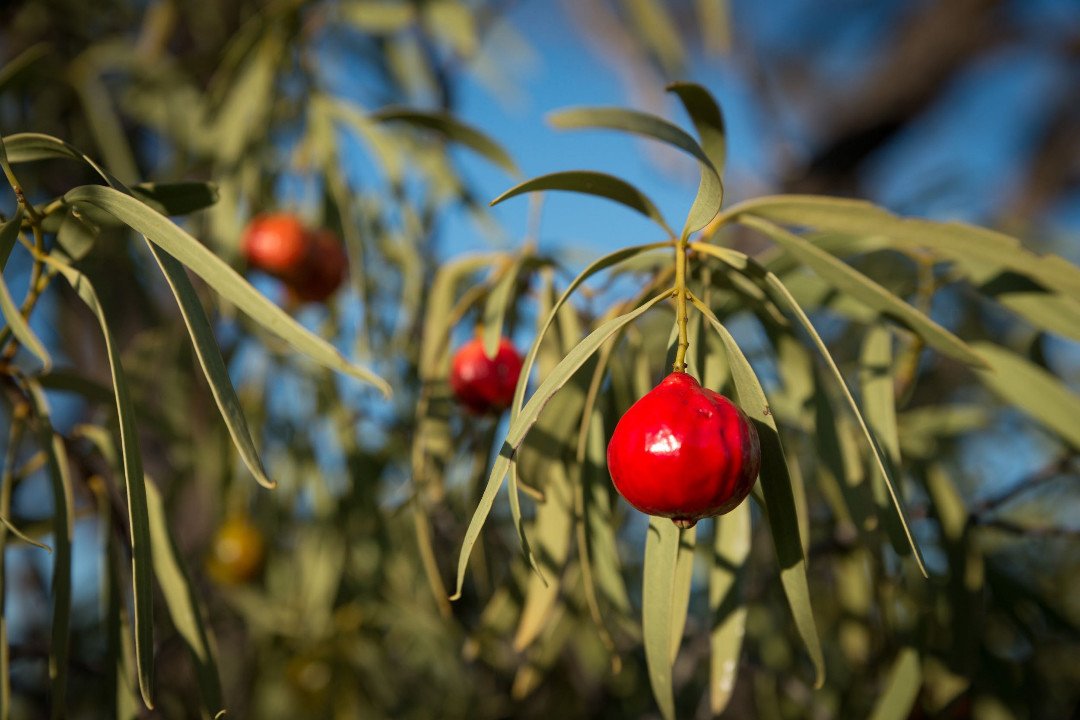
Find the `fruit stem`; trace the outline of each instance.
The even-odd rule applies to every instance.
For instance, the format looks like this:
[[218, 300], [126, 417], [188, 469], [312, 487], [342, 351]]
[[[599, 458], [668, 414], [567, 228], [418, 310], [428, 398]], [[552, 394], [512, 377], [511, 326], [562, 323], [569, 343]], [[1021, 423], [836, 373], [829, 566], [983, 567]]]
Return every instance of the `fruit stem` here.
[[673, 372], [683, 372], [686, 368], [685, 357], [689, 345], [687, 327], [688, 318], [687, 311], [687, 289], [686, 280], [687, 248], [688, 240], [685, 236], [680, 238], [675, 247], [675, 280], [676, 320], [678, 327], [678, 343], [673, 366]]

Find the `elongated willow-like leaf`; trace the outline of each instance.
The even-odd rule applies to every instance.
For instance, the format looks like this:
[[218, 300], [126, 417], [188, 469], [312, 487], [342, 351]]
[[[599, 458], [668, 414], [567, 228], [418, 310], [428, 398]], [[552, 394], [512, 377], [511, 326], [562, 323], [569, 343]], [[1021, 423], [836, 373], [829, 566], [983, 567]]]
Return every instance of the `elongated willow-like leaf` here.
[[153, 242], [201, 277], [216, 291], [246, 313], [265, 328], [324, 366], [345, 373], [376, 386], [388, 397], [392, 394], [390, 385], [370, 371], [349, 362], [329, 343], [303, 327], [280, 308], [265, 298], [227, 264], [185, 231], [135, 198], [109, 187], [97, 186], [81, 186], [66, 193], [65, 200], [70, 203], [86, 202], [108, 212]]
[[460, 144], [473, 150], [512, 175], [519, 175], [519, 170], [508, 152], [489, 136], [472, 126], [464, 123], [448, 113], [396, 107], [387, 107], [370, 114], [373, 119], [383, 122], [399, 121], [439, 133], [447, 139]]
[[991, 369], [979, 372], [981, 381], [995, 393], [1058, 435], [1073, 447], [1080, 450], [1080, 397], [1069, 389], [1062, 381], [1047, 371], [1013, 352], [994, 343], [982, 342], [974, 345], [987, 360]]
[[49, 43], [41, 42], [27, 48], [3, 65], [0, 69], [0, 90], [40, 59], [49, 55], [51, 49]]
[[549, 114], [548, 121], [554, 126], [561, 129], [608, 129], [632, 133], [662, 142], [679, 149], [695, 158], [702, 164], [715, 171], [711, 161], [697, 141], [682, 129], [662, 118], [648, 113], [616, 107], [584, 107], [566, 109]]
[[197, 679], [206, 709], [212, 718], [223, 709], [223, 701], [213, 642], [208, 629], [203, 622], [203, 612], [195, 589], [181, 564], [180, 557], [168, 527], [167, 517], [161, 495], [149, 480], [146, 484], [154, 571], [172, 621], [188, 648], [195, 666]]
[[781, 581], [799, 634], [815, 667], [815, 686], [820, 687], [824, 682], [825, 673], [824, 658], [811, 606], [805, 557], [800, 536], [798, 517], [787, 466], [778, 432], [766, 397], [754, 370], [728, 331], [707, 306], [692, 295], [691, 300], [718, 332], [727, 352], [729, 364], [740, 406], [755, 423], [761, 444], [762, 458], [760, 480], [765, 500], [769, 524], [780, 566]]
[[669, 291], [656, 296], [633, 311], [607, 321], [599, 326], [571, 351], [544, 380], [517, 416], [512, 420], [502, 447], [495, 461], [486, 486], [466, 532], [459, 558], [455, 593], [450, 599], [460, 598], [469, 556], [489, 513], [513, 458], [528, 432], [536, 422], [542, 410], [555, 394], [604, 342], [624, 326], [636, 319], [662, 300], [671, 296]]
[[1016, 238], [998, 232], [960, 223], [942, 223], [913, 218], [901, 218], [866, 201], [806, 195], [782, 195], [757, 198], [736, 205], [724, 213], [725, 217], [736, 217], [748, 214], [786, 225], [816, 228], [857, 235], [887, 237], [897, 249], [921, 249], [929, 252], [935, 257], [952, 261], [962, 266], [969, 272], [990, 268], [1006, 269], [1023, 275], [1047, 288], [1080, 300], [1080, 269], [1059, 256], [1050, 254], [1040, 256], [1024, 248]]
[[689, 598], [676, 598], [676, 572], [681, 530], [666, 518], [652, 517], [647, 531], [642, 582], [642, 617], [646, 663], [653, 694], [664, 720], [674, 720], [675, 716], [671, 655], [672, 641], [672, 622], [676, 606]]
[[745, 631], [747, 608], [741, 592], [746, 563], [749, 556], [751, 539], [750, 504], [742, 503], [729, 513], [716, 518], [709, 576], [710, 656], [710, 709], [714, 717], [720, 715], [728, 705], [734, 688]]
[[34, 380], [27, 380], [26, 385], [36, 418], [36, 430], [40, 445], [45, 454], [47, 471], [52, 489], [53, 513], [53, 573], [51, 589], [53, 607], [51, 647], [49, 661], [50, 691], [52, 695], [52, 718], [64, 717], [66, 709], [65, 699], [70, 642], [69, 634], [71, 615], [72, 581], [72, 538], [74, 530], [74, 503], [67, 455], [63, 440], [54, 432], [51, 422], [50, 409], [43, 390]]
[[[0, 309], [16, 340], [40, 360], [43, 373], [48, 373], [52, 367], [52, 358], [42, 342], [33, 331], [13, 299], [6, 282], [0, 273]], [[10, 222], [17, 223], [17, 219]]]
[[594, 407], [586, 440], [585, 465], [582, 472], [584, 513], [587, 532], [587, 550], [591, 556], [592, 575], [599, 593], [616, 611], [625, 616], [629, 615], [631, 606], [623, 575], [618, 550], [615, 522], [609, 489], [610, 481], [606, 471], [606, 448], [603, 416], [600, 410]]
[[918, 653], [915, 649], [909, 647], [901, 650], [891, 668], [883, 690], [870, 716], [870, 720], [902, 720], [908, 717], [916, 700], [922, 681], [921, 663]]
[[[869, 445], [881, 476], [884, 481], [896, 515], [902, 527], [904, 537], [921, 572], [926, 577], [927, 573], [920, 551], [912, 533], [886, 458], [875, 436], [870, 430], [857, 403], [852, 395], [848, 386], [826, 345], [803, 310], [775, 275], [770, 274], [764, 278], [769, 288], [782, 298], [810, 336], [836, 381]], [[897, 550], [903, 550], [901, 545]]]
[[709, 166], [702, 165], [700, 185], [693, 205], [689, 213], [683, 233], [683, 237], [706, 226], [718, 213], [722, 204], [724, 191], [721, 176], [726, 156], [726, 142], [723, 118], [718, 106], [709, 92], [701, 86], [693, 83], [675, 83], [666, 88], [678, 96], [696, 128], [703, 147], [710, 160]]
[[22, 215], [22, 209], [19, 205], [14, 216], [2, 225], [0, 225], [0, 273], [6, 268], [6, 264], [13, 248], [18, 238], [21, 225]]
[[484, 352], [487, 357], [493, 359], [497, 352], [499, 341], [502, 336], [502, 329], [509, 305], [512, 299], [512, 293], [523, 265], [524, 257], [517, 257], [504, 268], [503, 273], [491, 291], [484, 306], [482, 323], [483, 327], [482, 339]]
[[931, 346], [949, 356], [977, 367], [985, 367], [985, 363], [969, 345], [906, 302], [893, 294], [879, 284], [840, 260], [793, 233], [768, 221], [749, 216], [740, 216], [740, 222], [763, 233], [781, 245], [837, 289], [864, 303], [875, 310], [899, 321], [921, 337]]
[[696, 526], [680, 532], [678, 551], [672, 589], [673, 604], [671, 610], [670, 641], [670, 662], [673, 666], [680, 648], [689, 612], [689, 605], [692, 583], [694, 550], [696, 546], [696, 536], [697, 530]]
[[869, 330], [864, 338], [860, 360], [861, 389], [868, 422], [875, 431], [895, 468], [900, 463], [900, 446], [894, 392], [892, 338], [888, 329], [882, 325], [875, 325]]
[[200, 364], [211, 388], [212, 394], [240, 456], [259, 484], [272, 489], [277, 484], [268, 477], [252, 438], [241, 406], [208, 319], [197, 295], [182, 265], [174, 258], [147, 240], [147, 245], [154, 256], [177, 300]]
[[651, 199], [636, 187], [612, 175], [593, 171], [580, 170], [558, 172], [536, 177], [521, 183], [506, 191], [490, 202], [493, 206], [506, 200], [529, 192], [550, 191], [561, 191], [574, 192], [606, 198], [619, 203], [653, 220], [670, 236], [675, 235]]
[[152, 594], [153, 575], [145, 481], [138, 441], [134, 410], [116, 343], [94, 288], [83, 274], [68, 265], [49, 257], [48, 262], [64, 277], [97, 318], [103, 334], [112, 378], [119, 424], [131, 537], [136, 657], [141, 695], [146, 706], [152, 709], [153, 647]]
[[186, 215], [214, 205], [219, 199], [218, 187], [214, 183], [191, 181], [168, 183], [141, 183], [131, 186], [130, 191], [143, 202], [161, 214], [169, 216]]

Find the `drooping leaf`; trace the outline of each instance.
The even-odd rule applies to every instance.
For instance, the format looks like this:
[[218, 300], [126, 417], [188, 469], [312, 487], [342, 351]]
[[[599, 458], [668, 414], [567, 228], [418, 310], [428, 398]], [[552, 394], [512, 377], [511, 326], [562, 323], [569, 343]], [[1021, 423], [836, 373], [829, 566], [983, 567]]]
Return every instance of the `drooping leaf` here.
[[734, 689], [745, 630], [747, 607], [741, 592], [746, 563], [749, 556], [751, 536], [750, 504], [743, 503], [727, 514], [716, 518], [709, 577], [710, 667], [710, 709], [714, 717], [720, 715], [727, 707]]
[[922, 681], [922, 674], [918, 652], [913, 648], [908, 647], [901, 650], [891, 668], [883, 690], [870, 716], [870, 720], [903, 720], [909, 716], [919, 691]]
[[799, 634], [815, 667], [815, 686], [820, 687], [824, 681], [825, 670], [823, 653], [811, 607], [805, 557], [800, 536], [798, 518], [787, 466], [776, 425], [763, 390], [756, 374], [732, 336], [707, 306], [692, 296], [693, 303], [717, 331], [725, 347], [740, 407], [754, 421], [760, 441], [762, 458], [760, 481], [766, 503], [767, 515], [780, 567], [781, 581]]
[[874, 281], [835, 257], [821, 250], [801, 237], [767, 221], [748, 216], [740, 216], [740, 222], [763, 232], [782, 246], [840, 291], [848, 294], [876, 310], [899, 321], [921, 337], [931, 346], [949, 356], [977, 367], [985, 366], [983, 362], [969, 345], [916, 309]]
[[40, 42], [30, 46], [0, 67], [0, 90], [4, 89], [7, 85], [17, 78], [39, 60], [49, 55], [51, 50], [49, 43]]
[[14, 300], [1, 273], [0, 275], [0, 311], [18, 342], [40, 360], [43, 373], [48, 373], [52, 367], [52, 357], [42, 342], [33, 331]]
[[671, 647], [672, 621], [675, 611], [676, 570], [681, 531], [668, 518], [652, 517], [647, 531], [642, 582], [642, 618], [645, 656], [652, 692], [664, 720], [674, 720], [675, 714], [672, 674]]
[[134, 198], [112, 188], [100, 186], [82, 186], [66, 193], [65, 200], [70, 203], [87, 203], [98, 207], [113, 215], [160, 247], [205, 280], [212, 288], [237, 306], [265, 328], [324, 366], [345, 373], [376, 386], [388, 397], [392, 394], [389, 385], [369, 370], [349, 362], [328, 342], [307, 330], [257, 291], [234, 270], [193, 237], [163, 216]]
[[516, 284], [523, 265], [524, 257], [518, 257], [507, 265], [498, 281], [491, 291], [484, 306], [482, 322], [483, 326], [482, 342], [485, 355], [493, 360], [498, 350], [499, 341], [503, 334], [503, 325], [512, 297], [512, 292]]
[[53, 513], [53, 571], [51, 587], [52, 604], [51, 645], [48, 668], [52, 698], [52, 718], [64, 717], [66, 710], [66, 691], [70, 644], [69, 632], [71, 620], [72, 586], [72, 539], [74, 531], [74, 502], [67, 453], [62, 439], [54, 431], [51, 421], [51, 412], [43, 391], [36, 382], [29, 380], [26, 385], [36, 418], [36, 432], [40, 446], [45, 453], [47, 471], [52, 491]]
[[115, 340], [94, 288], [83, 274], [71, 267], [49, 257], [48, 262], [64, 277], [97, 318], [103, 334], [112, 378], [119, 423], [131, 538], [135, 641], [140, 691], [147, 707], [152, 709], [153, 646], [152, 595], [153, 572], [150, 545], [150, 536], [145, 484], [133, 406]]
[[669, 295], [665, 292], [653, 298], [632, 311], [601, 324], [570, 352], [541, 384], [517, 416], [512, 420], [502, 447], [494, 463], [486, 486], [466, 532], [459, 558], [457, 573], [456, 590], [451, 599], [456, 599], [460, 597], [469, 556], [490, 511], [513, 457], [528, 432], [536, 422], [542, 410], [554, 395], [607, 339]]
[[11, 252], [18, 238], [22, 219], [22, 209], [20, 205], [16, 210], [15, 215], [0, 226], [0, 274], [4, 270]]
[[204, 706], [212, 718], [224, 708], [213, 640], [203, 618], [203, 609], [197, 593], [182, 565], [176, 546], [168, 527], [167, 517], [161, 496], [152, 482], [146, 481], [148, 515], [154, 571], [173, 624], [187, 646], [192, 658]]
[[514, 176], [520, 173], [510, 154], [490, 137], [478, 129], [459, 120], [449, 113], [398, 107], [385, 107], [371, 114], [372, 119], [382, 122], [401, 122], [438, 133], [447, 139], [460, 144], [471, 149]]
[[989, 364], [989, 369], [978, 372], [983, 383], [999, 396], [1057, 434], [1076, 449], [1080, 447], [1080, 397], [1069, 389], [1060, 379], [1017, 354], [996, 344], [988, 342], [980, 342], [973, 345]]
[[673, 603], [671, 609], [670, 648], [670, 661], [673, 666], [680, 648], [688, 616], [693, 572], [693, 563], [697, 526], [684, 530], [680, 533], [672, 591]]
[[648, 113], [617, 107], [580, 107], [557, 111], [548, 115], [548, 122], [559, 129], [608, 129], [628, 132], [659, 141], [683, 151], [696, 159], [702, 164], [715, 171], [711, 161], [697, 141], [679, 127], [660, 117]]
[[151, 241], [146, 241], [176, 298], [199, 362], [230, 435], [243, 461], [260, 485], [273, 489], [277, 484], [268, 477], [252, 438], [241, 406], [208, 319], [200, 301], [182, 265], [174, 258], [158, 248]]
[[651, 199], [634, 186], [614, 176], [594, 171], [579, 170], [558, 172], [537, 177], [523, 182], [506, 191], [490, 202], [492, 206], [514, 197], [530, 192], [547, 191], [561, 191], [574, 192], [602, 197], [617, 202], [638, 212], [654, 221], [670, 236], [674, 234]]
[[350, 24], [366, 33], [377, 34], [391, 34], [408, 28], [416, 19], [416, 9], [413, 5], [384, 0], [352, 0], [342, 4], [339, 10], [343, 19]]
[[688, 215], [683, 232], [683, 238], [704, 227], [717, 215], [722, 204], [724, 191], [721, 175], [726, 155], [726, 143], [723, 119], [715, 100], [702, 86], [691, 83], [676, 83], [669, 86], [668, 90], [674, 92], [679, 98], [697, 129], [703, 147], [711, 162], [701, 167], [701, 178], [697, 194]]
[[599, 409], [594, 408], [590, 420], [590, 427], [587, 439], [586, 466], [583, 472], [584, 492], [584, 508], [589, 551], [591, 555], [593, 574], [599, 594], [618, 612], [625, 616], [630, 614], [630, 601], [622, 574], [613, 515], [608, 489], [610, 482], [606, 470], [606, 454], [603, 416]]

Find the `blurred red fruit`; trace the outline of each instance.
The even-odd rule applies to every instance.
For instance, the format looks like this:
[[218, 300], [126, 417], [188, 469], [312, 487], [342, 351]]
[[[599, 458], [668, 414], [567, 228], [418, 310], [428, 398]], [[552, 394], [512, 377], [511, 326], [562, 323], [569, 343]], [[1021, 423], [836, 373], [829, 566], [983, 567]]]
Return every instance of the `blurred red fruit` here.
[[249, 224], [243, 237], [243, 251], [249, 265], [267, 273], [286, 280], [296, 276], [301, 270], [307, 256], [309, 243], [305, 229], [297, 217], [287, 213], [273, 213], [256, 216]]
[[501, 411], [511, 404], [523, 362], [522, 358], [507, 338], [500, 339], [495, 358], [488, 358], [484, 353], [482, 340], [478, 338], [465, 344], [458, 350], [453, 359], [450, 379], [451, 387], [458, 401], [471, 411], [478, 414]]
[[339, 288], [345, 279], [347, 268], [347, 257], [341, 244], [333, 233], [327, 230], [320, 230], [309, 233], [307, 254], [300, 272], [295, 279], [288, 283], [290, 292], [296, 300], [307, 302], [324, 302]]

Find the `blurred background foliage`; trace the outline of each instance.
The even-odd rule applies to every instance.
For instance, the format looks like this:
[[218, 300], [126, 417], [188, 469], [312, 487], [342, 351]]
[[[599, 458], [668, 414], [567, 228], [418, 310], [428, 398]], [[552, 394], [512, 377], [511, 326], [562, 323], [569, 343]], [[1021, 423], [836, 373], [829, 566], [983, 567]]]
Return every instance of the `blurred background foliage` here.
[[[618, 247], [662, 240], [648, 222], [603, 203], [566, 197], [487, 210], [487, 201], [524, 175], [581, 167], [601, 168], [635, 182], [669, 212], [692, 197], [696, 169], [664, 148], [606, 135], [558, 136], [542, 124], [543, 111], [572, 104], [622, 104], [673, 116], [665, 82], [690, 77], [718, 95], [728, 125], [727, 202], [784, 191], [868, 198], [900, 213], [1003, 227], [1033, 250], [1080, 261], [1080, 11], [1070, 0], [809, 1], [277, 0], [23, 0], [0, 6], [0, 129], [56, 135], [88, 153], [123, 182], [213, 181], [218, 201], [181, 221], [185, 229], [239, 269], [241, 231], [253, 214], [283, 207], [339, 234], [349, 254], [349, 285], [326, 305], [287, 306], [301, 322], [394, 386], [391, 400], [292, 354], [279, 340], [198, 285], [275, 491], [257, 487], [234, 452], [168, 294], [126, 226], [105, 222], [79, 267], [94, 283], [117, 338], [138, 415], [144, 463], [170, 530], [175, 562], [156, 557], [154, 711], [141, 708], [127, 645], [127, 528], [114, 441], [111, 393], [87, 393], [85, 381], [108, 386], [110, 369], [94, 323], [73, 292], [50, 285], [30, 322], [57, 362], [52, 388], [77, 375], [81, 392], [49, 391], [53, 423], [69, 456], [74, 493], [73, 600], [66, 697], [50, 693], [51, 555], [5, 533], [4, 594], [12, 717], [194, 717], [213, 714], [218, 691], [232, 717], [657, 717], [641, 647], [640, 588], [645, 522], [612, 494], [598, 443], [626, 407], [664, 374], [672, 315], [656, 311], [626, 333], [601, 392], [591, 444], [577, 440], [591, 364], [555, 399], [518, 455], [525, 516], [549, 587], [530, 574], [502, 499], [474, 554], [463, 598], [445, 601], [458, 548], [504, 428], [495, 420], [468, 416], [451, 403], [445, 381], [450, 350], [479, 324], [503, 326], [524, 347], [567, 282], [586, 261]], [[918, 263], [870, 238], [848, 261], [964, 338], [1012, 348], [990, 381], [884, 327], [754, 236], [735, 230], [725, 241], [779, 268], [867, 406], [883, 391], [874, 370], [885, 346], [887, 407], [898, 407], [895, 459], [931, 577], [923, 582], [853, 492], [873, 473], [807, 349], [766, 331], [745, 298], [718, 282], [714, 301], [766, 385], [804, 505], [811, 591], [829, 675], [817, 691], [783, 598], [766, 524], [756, 511], [736, 609], [746, 633], [734, 675], [708, 662], [720, 618], [711, 541], [685, 566], [691, 604], [673, 677], [679, 715], [778, 718], [916, 717], [1057, 718], [1075, 715], [1080, 699], [1080, 556], [1077, 543], [1080, 305], [1014, 274], [963, 272]], [[656, 288], [669, 259], [644, 255], [605, 283], [590, 282], [567, 308], [537, 356], [541, 377], [621, 300]], [[10, 522], [32, 538], [51, 545], [53, 500], [37, 443], [7, 441]], [[19, 181], [36, 204], [98, 179], [79, 164], [51, 160], [19, 166]], [[189, 579], [215, 649], [220, 688], [190, 655], [190, 623], [171, 611]], [[213, 545], [223, 523], [246, 552], [230, 577]], [[30, 256], [16, 247], [4, 275], [17, 299], [26, 291]], [[251, 271], [249, 281], [274, 300], [289, 303], [277, 281]]]

